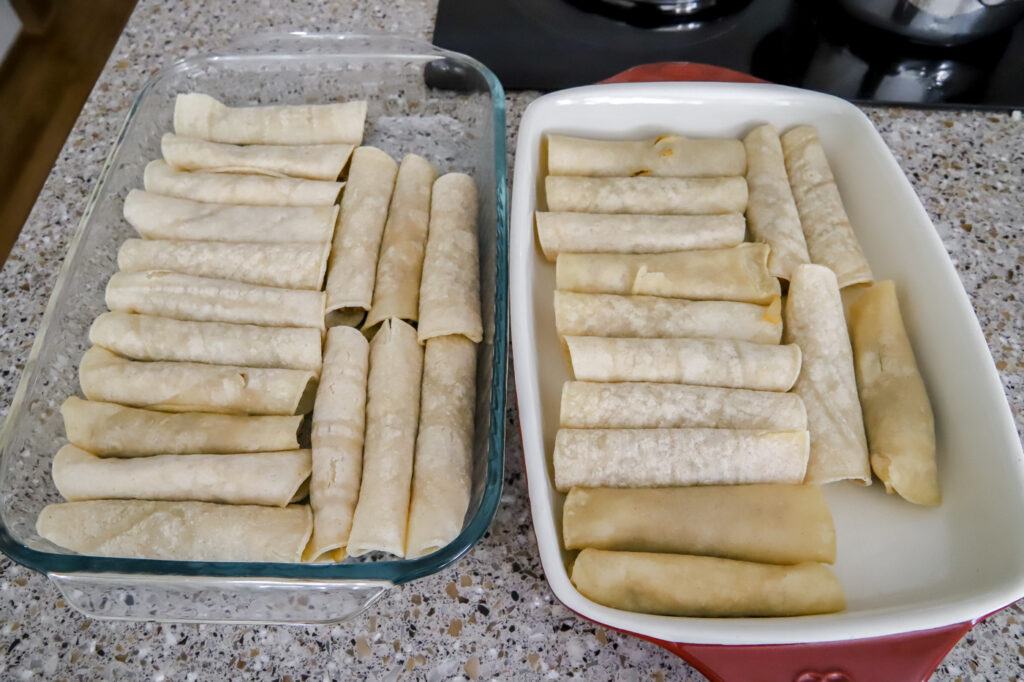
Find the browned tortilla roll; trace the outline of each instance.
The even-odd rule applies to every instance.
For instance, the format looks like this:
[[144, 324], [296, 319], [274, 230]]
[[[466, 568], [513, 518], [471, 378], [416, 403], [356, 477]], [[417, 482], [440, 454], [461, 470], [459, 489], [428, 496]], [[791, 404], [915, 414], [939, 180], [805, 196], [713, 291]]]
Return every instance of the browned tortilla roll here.
[[895, 492], [910, 502], [931, 505], [939, 504], [941, 500], [936, 468], [934, 417], [925, 387], [903, 324], [893, 281], [885, 281], [870, 287], [850, 308], [850, 331], [857, 382], [867, 435], [872, 469], [890, 493]]
[[852, 352], [836, 278], [832, 271], [822, 265], [801, 265], [793, 270], [785, 312], [784, 341], [801, 346], [803, 353], [803, 364], [793, 390], [804, 399], [812, 441], [806, 482], [819, 484], [851, 478], [866, 485], [871, 482], [866, 439], [854, 372]]
[[800, 372], [802, 350], [796, 345], [779, 346], [727, 340], [693, 339], [680, 338], [662, 339], [612, 338], [567, 336], [563, 338], [568, 348], [572, 372], [577, 380], [607, 382], [640, 381], [678, 383], [772, 391], [789, 391]]
[[319, 374], [321, 364], [321, 340], [319, 330], [311, 328], [269, 327], [211, 322], [183, 321], [160, 317], [109, 311], [98, 316], [89, 330], [90, 342], [128, 358], [150, 361], [154, 360], [310, 370]]
[[39, 535], [59, 546], [84, 555], [190, 561], [298, 562], [311, 531], [311, 518], [309, 506], [293, 505], [284, 508], [250, 505], [230, 505], [191, 501], [95, 500], [49, 505], [42, 510], [35, 524]]
[[416, 338], [416, 332], [409, 324], [390, 318], [383, 323], [370, 344], [370, 359], [367, 392], [366, 427], [361, 486], [347, 547], [348, 554], [358, 556], [377, 549], [404, 558], [416, 439], [420, 407], [420, 393], [423, 363], [423, 350]]
[[328, 326], [358, 324], [371, 307], [378, 256], [398, 167], [394, 160], [384, 152], [373, 147], [365, 146], [354, 151], [333, 241], [326, 284]]
[[459, 173], [447, 173], [435, 182], [431, 199], [430, 223], [419, 295], [418, 339], [422, 343], [434, 337], [460, 333], [475, 342], [480, 342], [483, 337], [480, 303], [479, 268], [477, 234], [477, 191], [475, 183], [470, 176]]
[[339, 177], [354, 148], [353, 144], [319, 145], [259, 145], [239, 146], [165, 133], [161, 140], [161, 153], [165, 160], [176, 169], [187, 171], [204, 170], [212, 172], [245, 173], [254, 173], [280, 177], [293, 177], [317, 180], [334, 181]]
[[659, 253], [684, 250], [725, 248], [740, 244], [744, 238], [746, 223], [742, 213], [731, 213], [716, 215], [659, 215], [538, 212], [536, 218], [538, 240], [545, 256], [550, 261], [554, 261], [559, 253]]
[[607, 550], [691, 554], [776, 564], [795, 564], [803, 562], [834, 563], [836, 553], [835, 530], [830, 512], [820, 488], [816, 486], [769, 484], [644, 489], [572, 488], [565, 500], [562, 519], [563, 535], [566, 549], [594, 548]]
[[364, 328], [371, 328], [390, 316], [412, 322], [418, 319], [419, 293], [429, 222], [432, 187], [438, 174], [428, 160], [414, 154], [404, 156], [399, 168], [381, 244], [373, 293], [373, 302], [364, 324]]
[[358, 144], [362, 139], [367, 107], [366, 101], [308, 105], [281, 105], [246, 107], [229, 107], [209, 95], [198, 93], [177, 95], [174, 111], [174, 131], [179, 135], [233, 144], [300, 145], [347, 143]]
[[600, 604], [621, 610], [673, 616], [726, 617], [784, 617], [838, 612], [846, 607], [840, 583], [826, 566], [815, 563], [782, 566], [691, 555], [612, 552], [586, 548], [577, 558], [572, 569], [572, 582], [582, 595]]
[[658, 254], [579, 254], [563, 253], [558, 256], [556, 266], [556, 287], [561, 290], [583, 293], [601, 293], [631, 295], [644, 295], [701, 300], [726, 300], [765, 304], [781, 294], [779, 281], [769, 274], [766, 265], [770, 247], [764, 244], [742, 244], [734, 248], [674, 252]]
[[124, 272], [141, 272], [151, 270], [162, 270], [203, 277], [230, 280], [266, 286], [320, 291], [326, 269], [329, 247], [328, 243], [285, 243], [181, 241], [138, 239], [127, 239], [120, 248], [117, 259], [119, 269]]
[[99, 456], [133, 457], [169, 453], [176, 454], [266, 452], [299, 449], [297, 431], [302, 420], [302, 416], [244, 416], [201, 413], [171, 413], [132, 408], [111, 403], [88, 401], [72, 396], [62, 404], [61, 410], [68, 439], [75, 445]]
[[292, 242], [330, 242], [339, 210], [337, 205], [308, 207], [248, 206], [204, 203], [164, 196], [136, 189], [129, 192], [124, 205], [124, 217], [144, 238], [154, 239], [219, 242], [254, 242], [269, 243]]
[[476, 390], [476, 345], [459, 334], [432, 338], [426, 342], [419, 428], [417, 439], [406, 549], [406, 558], [415, 558], [434, 552], [454, 540], [461, 531], [470, 500], [473, 462], [474, 408]]
[[846, 213], [831, 170], [815, 129], [809, 126], [799, 126], [788, 131], [781, 138], [788, 175], [807, 245], [811, 262], [829, 267], [836, 275], [840, 288], [853, 284], [872, 281], [873, 276]]
[[230, 414], [291, 415], [308, 412], [312, 405], [312, 391], [315, 387], [315, 373], [305, 370], [273, 369], [179, 362], [140, 362], [125, 359], [94, 345], [83, 356], [80, 366], [79, 378], [83, 392], [88, 399], [170, 412], [212, 412]]
[[195, 201], [213, 203], [273, 206], [311, 206], [330, 205], [335, 203], [344, 183], [292, 178], [218, 173], [201, 171], [193, 172], [179, 172], [162, 160], [157, 160], [148, 164], [144, 173], [144, 188], [150, 192]]
[[748, 164], [746, 176], [749, 190], [747, 221], [754, 239], [768, 244], [771, 248], [767, 269], [774, 276], [789, 280], [792, 269], [797, 265], [810, 262], [807, 246], [787, 173], [780, 139], [774, 127], [770, 123], [753, 129], [744, 139]]
[[799, 396], [787, 393], [673, 384], [636, 382], [606, 383], [571, 381], [563, 385], [560, 407], [560, 426], [564, 428], [593, 429], [616, 428], [711, 428], [783, 431], [801, 431], [807, 428], [806, 412]]
[[564, 492], [574, 486], [591, 487], [658, 487], [704, 485], [735, 485], [753, 483], [799, 483], [803, 480], [807, 463], [809, 440], [807, 431], [778, 432], [750, 430], [694, 428], [690, 429], [560, 429], [556, 436], [553, 458], [556, 489]]
[[747, 203], [747, 184], [743, 177], [686, 178], [631, 177], [599, 178], [549, 175], [545, 179], [548, 211], [567, 212], [625, 214], [725, 214], [745, 211]]
[[314, 561], [329, 553], [334, 560], [344, 559], [359, 491], [362, 469], [369, 348], [366, 338], [354, 327], [340, 326], [328, 330], [323, 369], [312, 416], [312, 474], [310, 484], [310, 502], [313, 512], [313, 534], [304, 554], [304, 560]]
[[599, 140], [548, 134], [548, 170], [551, 175], [585, 176], [719, 176], [742, 175], [746, 168], [746, 158], [742, 143], [733, 139], [689, 139], [680, 135], [662, 135], [652, 139], [632, 141]]
[[691, 301], [648, 296], [622, 296], [606, 294], [582, 294], [556, 290], [554, 297], [556, 328], [559, 335], [626, 337], [698, 337], [732, 339], [757, 343], [778, 344], [782, 333], [781, 303], [778, 297], [768, 306], [728, 301]]
[[147, 457], [125, 458], [100, 458], [70, 444], [60, 449], [54, 458], [52, 469], [54, 483], [61, 495], [69, 501], [104, 499], [141, 499], [178, 501], [189, 500], [284, 507], [294, 500], [308, 478], [311, 470], [310, 450], [229, 454], [163, 454]]

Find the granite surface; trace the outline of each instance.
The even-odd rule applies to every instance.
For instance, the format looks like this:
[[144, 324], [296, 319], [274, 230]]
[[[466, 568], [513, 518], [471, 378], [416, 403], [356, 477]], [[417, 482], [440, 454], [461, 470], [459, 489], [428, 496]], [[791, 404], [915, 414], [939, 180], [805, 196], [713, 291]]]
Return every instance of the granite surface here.
[[[147, 679], [154, 680], [265, 679], [528, 679], [703, 680], [693, 668], [657, 647], [580, 620], [554, 600], [544, 580], [530, 525], [513, 388], [510, 384], [505, 486], [500, 508], [489, 533], [469, 555], [445, 572], [390, 592], [369, 611], [346, 625], [305, 628], [254, 626], [140, 624], [92, 621], [71, 610], [43, 576], [0, 558], [0, 679]], [[366, 31], [402, 33], [430, 39], [435, 0], [396, 2], [308, 1], [141, 0], [59, 157], [0, 278], [0, 413], [6, 414], [63, 257], [91, 189], [134, 95], [148, 76], [175, 59], [203, 52], [255, 32], [302, 30], [320, 32]], [[1024, 190], [1024, 126], [1020, 114], [870, 109], [866, 110], [910, 178], [949, 251], [979, 317], [1011, 404], [1019, 434], [1024, 426], [1024, 314], [1024, 288], [1021, 197]], [[1016, 680], [1024, 675], [1024, 616], [1019, 602], [975, 627], [943, 661], [932, 680]], [[535, 93], [509, 95], [508, 142], [513, 149], [519, 116]]]

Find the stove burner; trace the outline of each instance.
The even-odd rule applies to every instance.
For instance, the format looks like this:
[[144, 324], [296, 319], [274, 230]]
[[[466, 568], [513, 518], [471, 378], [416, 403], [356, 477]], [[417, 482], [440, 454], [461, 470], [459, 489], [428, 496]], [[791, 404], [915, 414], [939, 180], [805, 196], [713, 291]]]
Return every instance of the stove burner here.
[[584, 11], [599, 14], [634, 27], [662, 30], [692, 30], [703, 27], [707, 22], [712, 22], [740, 11], [753, 0], [562, 0]]

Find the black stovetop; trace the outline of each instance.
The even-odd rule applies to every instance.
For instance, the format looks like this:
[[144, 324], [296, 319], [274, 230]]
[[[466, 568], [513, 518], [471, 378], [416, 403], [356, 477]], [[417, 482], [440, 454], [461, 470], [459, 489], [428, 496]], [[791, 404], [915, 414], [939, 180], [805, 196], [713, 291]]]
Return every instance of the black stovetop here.
[[584, 0], [440, 0], [434, 39], [436, 45], [474, 56], [493, 70], [506, 88], [551, 90], [593, 83], [638, 64], [668, 61], [692, 61], [730, 68], [773, 82], [821, 91], [859, 102], [935, 107], [1024, 108], [1024, 21], [1011, 30], [962, 47], [946, 48], [917, 45], [857, 22], [828, 0], [753, 0], [734, 13], [688, 26], [682, 24], [652, 28], [636, 25], [636, 18], [595, 12]]

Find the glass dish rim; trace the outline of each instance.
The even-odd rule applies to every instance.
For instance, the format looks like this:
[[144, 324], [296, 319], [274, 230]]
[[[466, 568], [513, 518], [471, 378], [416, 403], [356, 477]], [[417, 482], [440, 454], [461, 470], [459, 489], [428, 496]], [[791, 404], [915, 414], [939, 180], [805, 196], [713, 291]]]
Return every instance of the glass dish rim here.
[[114, 160], [123, 145], [128, 128], [149, 91], [164, 78], [191, 66], [225, 60], [291, 58], [304, 55], [261, 53], [257, 49], [282, 39], [305, 47], [359, 40], [388, 42], [388, 50], [326, 53], [322, 56], [385, 57], [389, 55], [433, 59], [451, 58], [469, 65], [484, 77], [493, 103], [496, 235], [494, 336], [485, 489], [475, 515], [455, 539], [437, 552], [420, 558], [348, 564], [182, 561], [120, 558], [46, 552], [26, 547], [13, 537], [0, 516], [0, 550], [13, 561], [44, 574], [136, 575], [177, 576], [185, 580], [192, 578], [252, 578], [327, 581], [389, 581], [397, 585], [438, 572], [456, 561], [474, 546], [488, 529], [500, 499], [503, 477], [508, 338], [508, 208], [505, 92], [498, 79], [486, 66], [471, 57], [439, 48], [416, 37], [382, 33], [347, 33], [269, 32], [240, 38], [223, 47], [175, 61], [160, 69], [143, 84], [130, 106], [89, 195], [86, 206], [71, 239], [0, 434], [0, 458], [13, 439], [13, 416], [25, 408], [27, 391], [36, 374], [37, 359], [51, 325], [58, 296], [68, 284], [68, 275], [103, 187], [109, 179]]

